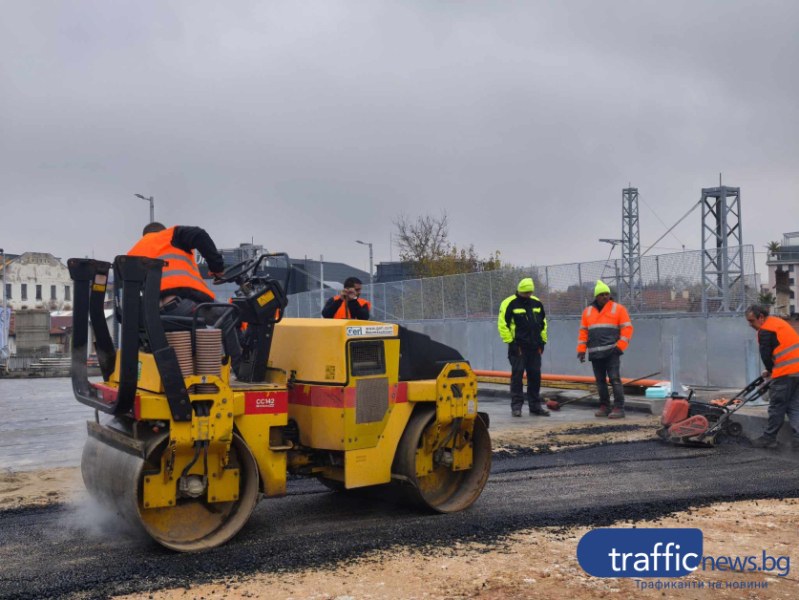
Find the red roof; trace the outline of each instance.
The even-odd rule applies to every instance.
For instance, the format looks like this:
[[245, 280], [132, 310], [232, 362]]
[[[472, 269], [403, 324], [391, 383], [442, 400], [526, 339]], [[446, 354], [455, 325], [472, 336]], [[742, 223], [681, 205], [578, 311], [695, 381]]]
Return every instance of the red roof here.
[[[73, 320], [72, 316], [51, 316], [51, 321], [49, 333], [51, 335], [63, 335], [69, 332], [71, 332]], [[9, 335], [16, 336], [15, 327], [15, 311], [12, 310], [9, 323]]]
[[55, 335], [64, 334], [72, 329], [72, 324], [73, 320], [72, 316], [52, 316], [51, 319], [50, 334]]

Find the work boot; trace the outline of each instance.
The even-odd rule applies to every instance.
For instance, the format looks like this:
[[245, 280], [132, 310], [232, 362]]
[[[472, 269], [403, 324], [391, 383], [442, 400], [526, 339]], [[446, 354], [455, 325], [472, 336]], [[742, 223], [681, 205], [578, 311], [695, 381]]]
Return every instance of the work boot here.
[[608, 417], [610, 413], [610, 409], [609, 406], [605, 405], [600, 405], [599, 409], [595, 412], [595, 416], [598, 417]]
[[512, 416], [515, 417], [520, 417], [522, 416], [521, 411], [520, 409], [513, 409], [512, 412]]
[[540, 404], [530, 406], [529, 410], [529, 414], [535, 416], [550, 416], [550, 412]]
[[623, 407], [619, 406], [614, 406], [608, 415], [608, 419], [620, 419], [625, 418], [625, 412]]
[[773, 449], [778, 447], [779, 445], [776, 439], [771, 437], [765, 436], [761, 436], [751, 441], [752, 447], [758, 448]]

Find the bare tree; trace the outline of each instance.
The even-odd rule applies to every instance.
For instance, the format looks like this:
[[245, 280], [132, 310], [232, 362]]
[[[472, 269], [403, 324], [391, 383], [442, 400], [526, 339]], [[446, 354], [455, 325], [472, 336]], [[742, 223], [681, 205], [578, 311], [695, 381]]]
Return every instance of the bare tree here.
[[397, 235], [396, 240], [399, 247], [401, 260], [421, 264], [440, 259], [447, 254], [450, 248], [448, 237], [448, 218], [446, 212], [442, 212], [441, 216], [437, 218], [430, 215], [418, 216], [415, 221], [402, 214], [393, 221], [397, 229]]
[[397, 231], [395, 239], [399, 247], [401, 261], [412, 263], [416, 276], [421, 277], [441, 276], [497, 269], [501, 267], [500, 252], [496, 251], [484, 259], [479, 256], [472, 245], [460, 248], [449, 242], [448, 218], [446, 212], [442, 212], [440, 217], [425, 215], [412, 220], [405, 215], [401, 215], [394, 220]]

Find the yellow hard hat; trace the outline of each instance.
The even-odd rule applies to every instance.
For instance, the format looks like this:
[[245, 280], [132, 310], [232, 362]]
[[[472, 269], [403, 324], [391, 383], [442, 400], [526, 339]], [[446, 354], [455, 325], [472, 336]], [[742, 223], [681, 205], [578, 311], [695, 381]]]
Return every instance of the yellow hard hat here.
[[597, 280], [594, 291], [594, 295], [595, 297], [602, 293], [606, 293], [610, 294], [611, 291], [608, 285], [601, 280]]
[[534, 283], [532, 278], [524, 278], [520, 280], [520, 281], [517, 287], [517, 292], [534, 292]]

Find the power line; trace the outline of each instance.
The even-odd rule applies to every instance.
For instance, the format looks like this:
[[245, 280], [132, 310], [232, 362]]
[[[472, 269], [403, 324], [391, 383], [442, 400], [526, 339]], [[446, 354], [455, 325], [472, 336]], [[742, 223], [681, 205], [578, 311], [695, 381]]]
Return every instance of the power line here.
[[[643, 203], [647, 206], [659, 222], [665, 227], [667, 227], [666, 223], [661, 219], [651, 206], [649, 206], [645, 199], [642, 199]], [[674, 234], [671, 235], [677, 240], [680, 245], [684, 247], [684, 243]]]
[[692, 212], [702, 204], [702, 199], [696, 203], [670, 228], [648, 248], [648, 249], [641, 253], [641, 257], [645, 255], [659, 242], [667, 235], [688, 216]]

